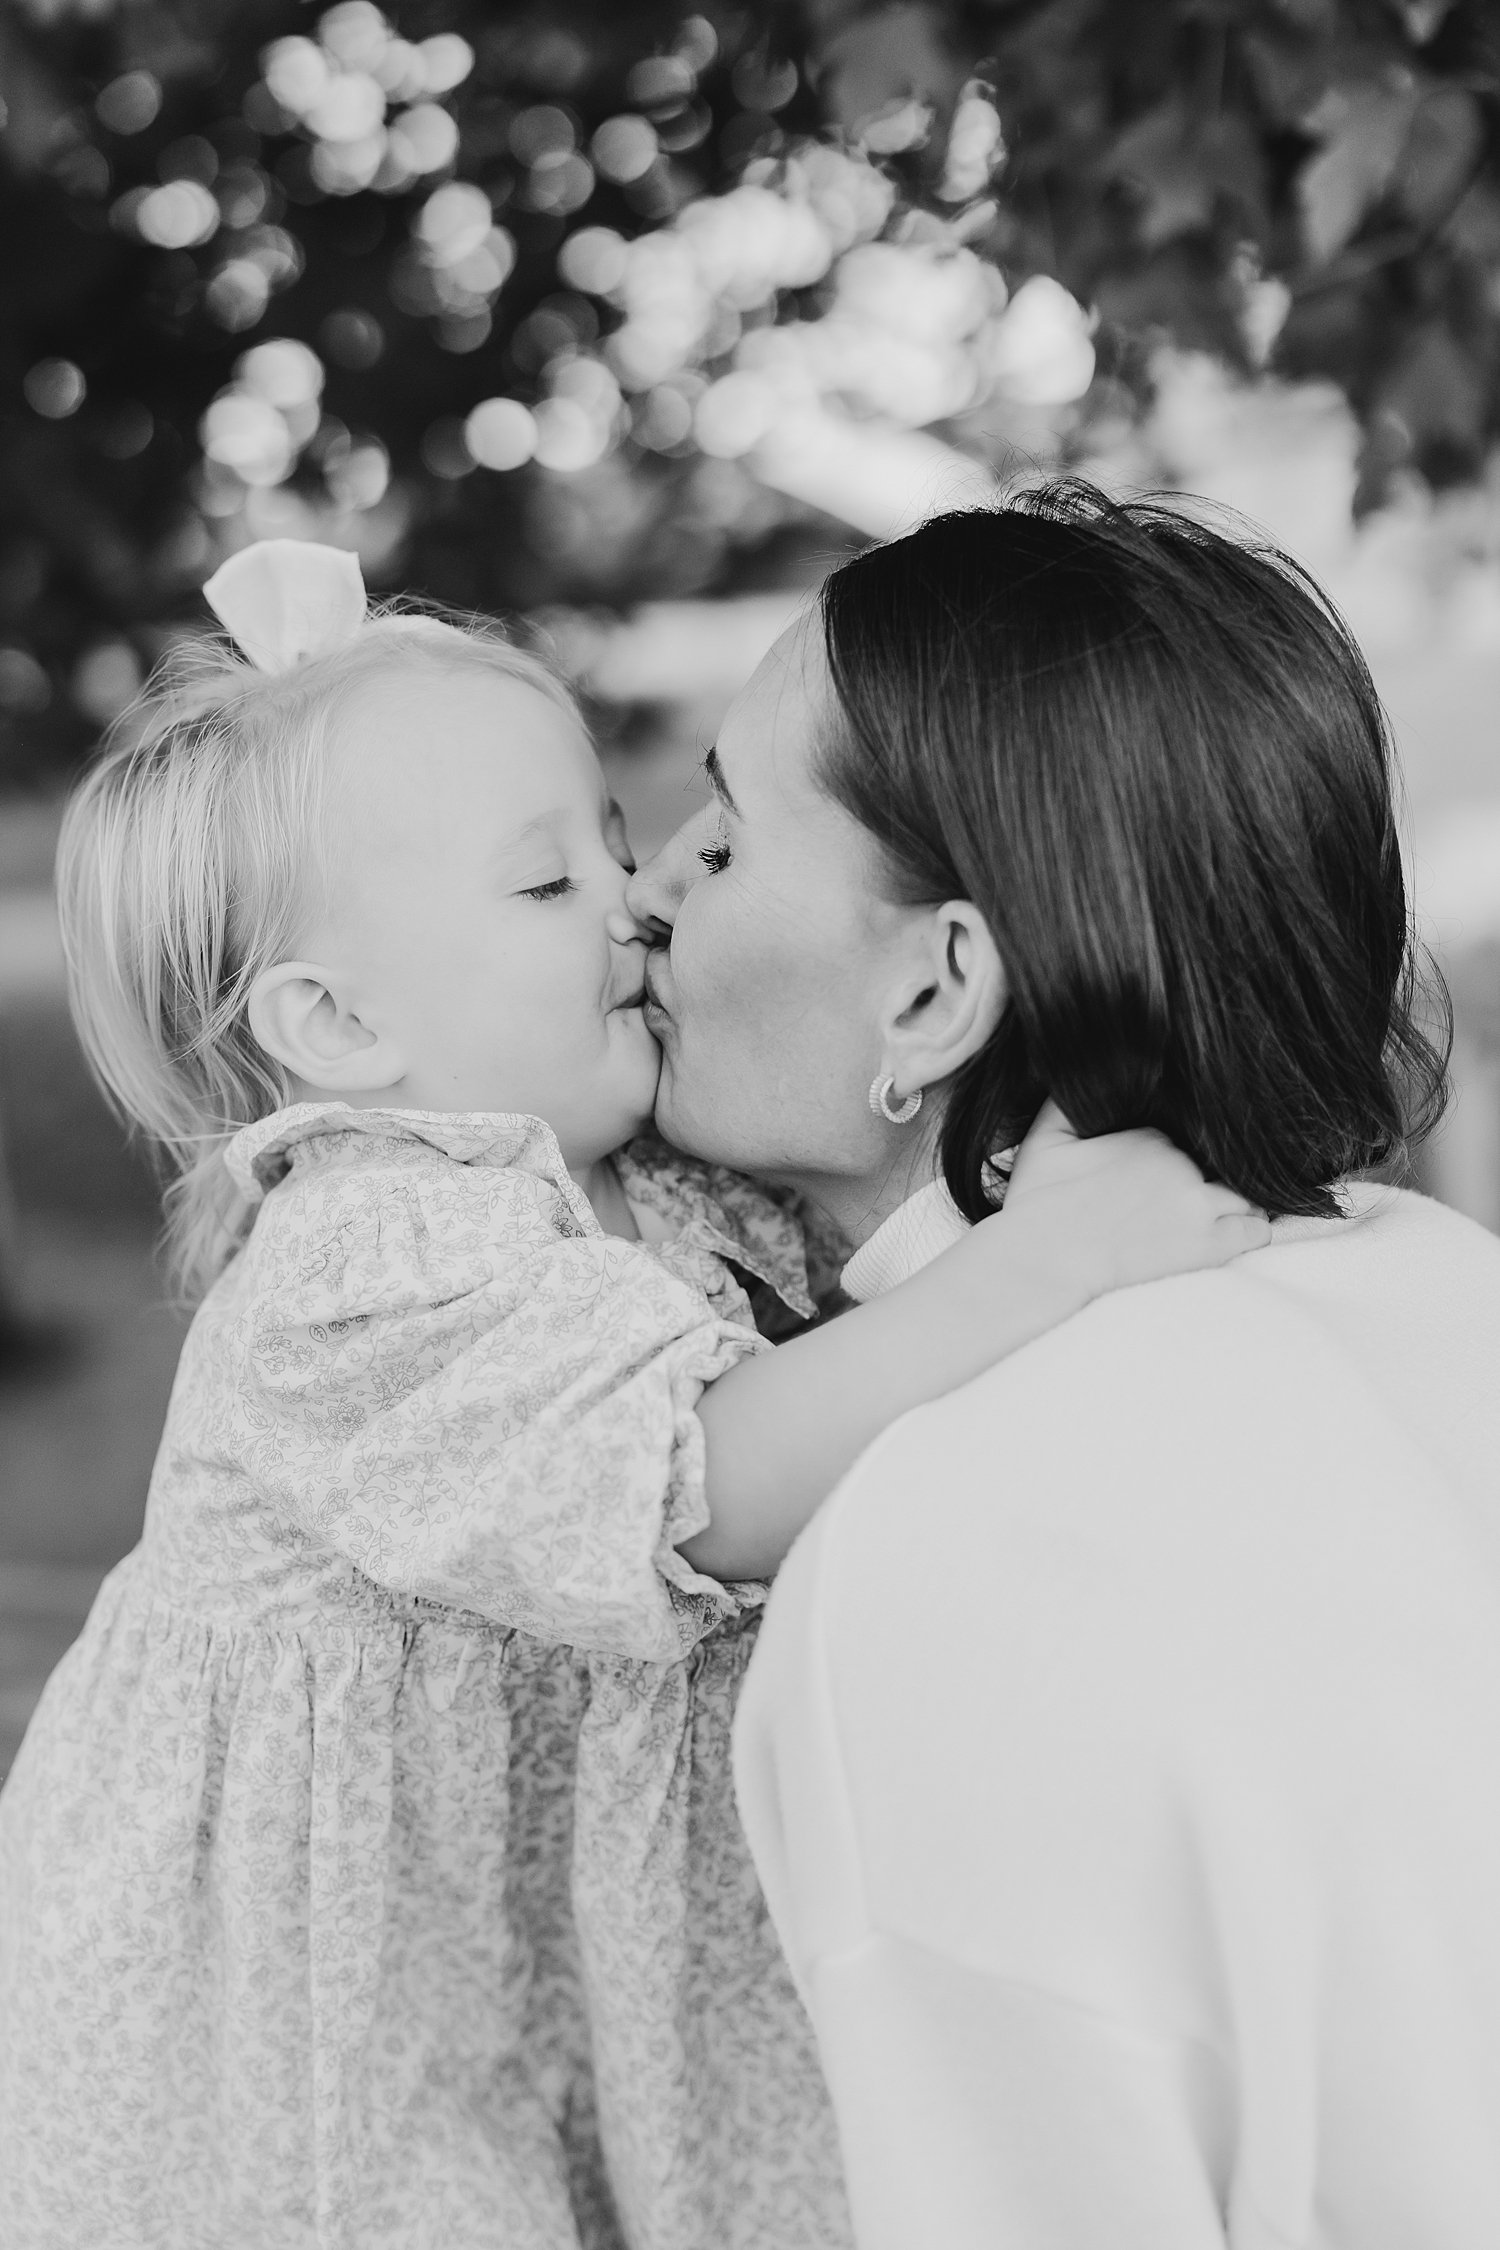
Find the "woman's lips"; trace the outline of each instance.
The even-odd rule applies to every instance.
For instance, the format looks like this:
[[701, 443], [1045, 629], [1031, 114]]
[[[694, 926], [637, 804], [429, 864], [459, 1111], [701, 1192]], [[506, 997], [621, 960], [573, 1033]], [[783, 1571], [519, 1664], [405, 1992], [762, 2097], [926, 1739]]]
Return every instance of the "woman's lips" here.
[[664, 1014], [669, 1012], [658, 991], [658, 963], [664, 960], [664, 949], [649, 954], [645, 964], [645, 1006]]

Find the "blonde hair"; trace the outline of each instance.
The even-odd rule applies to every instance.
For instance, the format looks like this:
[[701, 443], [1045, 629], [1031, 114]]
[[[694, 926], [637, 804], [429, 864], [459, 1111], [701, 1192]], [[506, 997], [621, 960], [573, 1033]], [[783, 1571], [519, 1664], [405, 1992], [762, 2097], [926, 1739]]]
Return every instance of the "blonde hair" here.
[[542, 659], [513, 644], [489, 621], [387, 605], [341, 647], [276, 675], [257, 670], [224, 638], [206, 638], [174, 648], [106, 737], [100, 757], [75, 789], [63, 821], [57, 860], [58, 896], [73, 1016], [86, 1057], [109, 1102], [134, 1132], [150, 1137], [165, 1175], [166, 1249], [174, 1283], [189, 1302], [202, 1294], [241, 1244], [254, 1217], [222, 1159], [232, 1134], [293, 1099], [288, 1073], [255, 1041], [246, 1014], [251, 987], [265, 970], [290, 954], [326, 880], [326, 745], [331, 717], [352, 691], [380, 669], [461, 664], [493, 669], [577, 711], [567, 688]]

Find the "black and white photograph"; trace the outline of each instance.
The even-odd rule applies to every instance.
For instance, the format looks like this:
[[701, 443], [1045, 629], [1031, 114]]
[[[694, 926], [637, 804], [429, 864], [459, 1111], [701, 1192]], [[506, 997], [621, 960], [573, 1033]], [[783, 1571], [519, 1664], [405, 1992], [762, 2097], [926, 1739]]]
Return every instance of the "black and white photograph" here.
[[1500, 6], [1467, 0], [0, 0], [0, 2250], [1500, 2250]]

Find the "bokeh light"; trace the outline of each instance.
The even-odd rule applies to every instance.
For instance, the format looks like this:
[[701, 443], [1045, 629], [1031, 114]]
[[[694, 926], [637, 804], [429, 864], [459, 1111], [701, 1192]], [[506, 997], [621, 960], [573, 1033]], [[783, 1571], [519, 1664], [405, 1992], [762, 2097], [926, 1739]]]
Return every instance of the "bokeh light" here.
[[709, 385], [699, 399], [691, 421], [700, 448], [711, 456], [729, 459], [746, 454], [763, 438], [776, 416], [778, 400], [775, 388], [760, 375], [748, 372], [732, 372]]
[[211, 277], [205, 289], [205, 304], [212, 317], [228, 331], [238, 332], [255, 326], [265, 314], [271, 293], [269, 280], [260, 265], [248, 256], [228, 259]]
[[110, 81], [95, 98], [95, 112], [107, 130], [121, 136], [131, 136], [146, 130], [159, 115], [162, 104], [162, 88], [156, 77], [147, 70], [130, 70]]
[[240, 358], [235, 369], [237, 382], [246, 390], [287, 412], [309, 407], [320, 397], [324, 382], [324, 369], [318, 356], [309, 346], [295, 339], [281, 338], [258, 344]]
[[607, 120], [597, 128], [590, 143], [590, 151], [597, 170], [607, 179], [620, 185], [640, 180], [650, 169], [658, 157], [659, 145], [655, 130], [646, 119], [632, 115], [620, 115]]
[[507, 137], [511, 152], [523, 165], [532, 166], [549, 159], [570, 155], [577, 145], [577, 123], [568, 112], [554, 105], [542, 104], [523, 109], [512, 122]]
[[943, 175], [937, 192], [947, 202], [962, 202], [981, 195], [1004, 159], [1004, 142], [1000, 120], [989, 90], [977, 81], [967, 86], [955, 109], [949, 131]]
[[433, 102], [420, 102], [400, 112], [390, 125], [386, 140], [387, 162], [393, 167], [389, 186], [402, 185], [402, 177], [415, 178], [441, 170], [454, 160], [458, 146], [458, 127], [451, 114]]
[[49, 420], [63, 420], [75, 413], [82, 404], [87, 394], [87, 382], [81, 369], [72, 361], [61, 358], [48, 358], [36, 362], [23, 377], [23, 394], [34, 411]]
[[263, 85], [249, 96], [247, 113], [261, 131], [297, 124], [313, 144], [304, 159], [312, 186], [324, 196], [351, 197], [371, 189], [383, 195], [401, 195], [420, 179], [444, 171], [458, 156], [459, 134], [456, 120], [437, 98], [462, 84], [475, 66], [474, 48], [457, 33], [439, 33], [414, 44], [398, 34], [381, 11], [366, 0], [345, 0], [320, 17], [316, 39], [294, 34], [272, 42], [262, 52]]
[[358, 71], [379, 60], [391, 37], [390, 27], [380, 9], [370, 0], [339, 0], [339, 4], [328, 9], [319, 21], [319, 37], [324, 46], [346, 67]]
[[582, 402], [567, 398], [551, 398], [541, 401], [535, 411], [536, 435], [536, 458], [543, 467], [563, 473], [574, 473], [593, 466], [607, 449], [608, 437]]
[[428, 93], [441, 94], [453, 90], [469, 76], [475, 65], [475, 51], [466, 39], [455, 33], [438, 33], [423, 40], [417, 48], [423, 83]]
[[454, 182], [433, 192], [414, 219], [412, 231], [430, 262], [440, 266], [454, 265], [485, 242], [493, 220], [489, 199], [479, 187]]
[[430, 424], [421, 437], [419, 450], [424, 464], [436, 476], [445, 481], [455, 481], [469, 475], [477, 463], [466, 442], [464, 424], [457, 417], [445, 416]]
[[85, 651], [74, 668], [69, 686], [74, 702], [97, 726], [107, 725], [121, 713], [139, 691], [143, 677], [139, 658], [131, 644], [118, 638], [99, 643]]
[[501, 472], [517, 469], [531, 459], [537, 450], [537, 426], [535, 418], [525, 405], [508, 397], [495, 397], [480, 401], [469, 414], [464, 425], [465, 442], [474, 460], [485, 468]]
[[245, 392], [231, 389], [221, 393], [209, 406], [201, 420], [199, 434], [207, 460], [233, 472], [246, 486], [275, 485], [289, 473], [296, 451], [287, 423], [270, 403]]
[[1009, 397], [1021, 403], [1043, 406], [1065, 404], [1082, 396], [1092, 382], [1096, 359], [1089, 316], [1071, 295], [1049, 275], [1035, 275], [1019, 287], [1002, 320], [997, 323], [988, 346], [989, 369], [998, 387]]
[[570, 215], [584, 205], [593, 193], [595, 176], [592, 166], [579, 154], [556, 151], [540, 157], [533, 166], [525, 190], [524, 199], [528, 209], [562, 216]]
[[375, 135], [385, 120], [386, 94], [376, 79], [364, 72], [350, 71], [332, 77], [318, 98], [303, 114], [308, 128], [323, 141], [359, 143]]
[[363, 307], [340, 307], [326, 316], [318, 329], [318, 338], [327, 357], [346, 369], [359, 372], [368, 371], [379, 362], [385, 347], [385, 333], [379, 320]]
[[46, 709], [51, 699], [51, 685], [47, 672], [29, 651], [15, 646], [0, 646], [0, 709], [17, 716], [35, 715]]
[[367, 437], [337, 450], [325, 461], [324, 474], [330, 496], [337, 507], [349, 511], [368, 511], [378, 506], [388, 491], [391, 479], [389, 453], [378, 439]]
[[603, 298], [611, 295], [623, 279], [628, 265], [628, 251], [625, 239], [612, 229], [605, 227], [583, 227], [567, 237], [559, 251], [558, 268], [561, 277], [578, 289]]
[[332, 80], [333, 70], [327, 53], [313, 41], [304, 37], [293, 36], [278, 40], [264, 50], [261, 60], [265, 83], [276, 101], [293, 116], [306, 116], [325, 94]]
[[209, 241], [218, 229], [222, 218], [217, 199], [201, 181], [179, 177], [148, 191], [134, 208], [134, 226], [143, 240], [160, 248], [181, 249]]

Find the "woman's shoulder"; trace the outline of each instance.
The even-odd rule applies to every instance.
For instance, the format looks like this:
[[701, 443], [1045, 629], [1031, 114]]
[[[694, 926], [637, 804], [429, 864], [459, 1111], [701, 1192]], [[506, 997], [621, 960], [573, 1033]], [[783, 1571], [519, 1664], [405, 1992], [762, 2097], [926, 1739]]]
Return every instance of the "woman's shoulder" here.
[[1476, 1221], [1425, 1194], [1363, 1177], [1338, 1184], [1339, 1215], [1326, 1218], [1286, 1218], [1273, 1223], [1271, 1244], [1242, 1261], [1244, 1272], [1303, 1290], [1324, 1301], [1342, 1300], [1355, 1318], [1406, 1321], [1420, 1308], [1421, 1319], [1440, 1330], [1456, 1324], [1487, 1327], [1493, 1343], [1500, 1344], [1500, 1238]]

